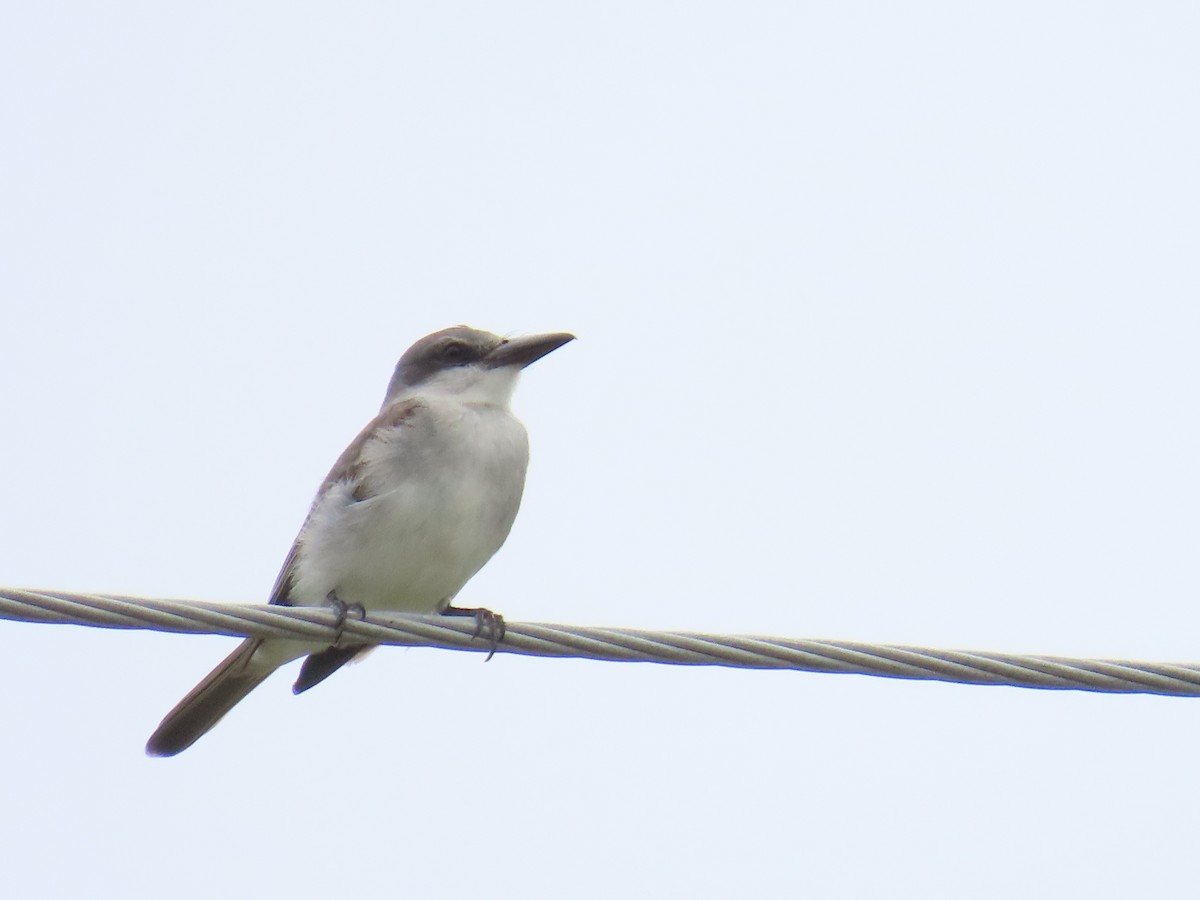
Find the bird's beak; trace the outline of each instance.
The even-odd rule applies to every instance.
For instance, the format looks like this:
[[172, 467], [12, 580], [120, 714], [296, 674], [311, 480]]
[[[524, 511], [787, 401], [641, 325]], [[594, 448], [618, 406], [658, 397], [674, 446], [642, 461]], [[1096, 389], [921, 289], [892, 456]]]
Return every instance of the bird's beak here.
[[566, 333], [552, 333], [526, 336], [508, 339], [501, 343], [484, 358], [485, 364], [490, 368], [514, 366], [524, 368], [574, 339], [574, 335]]

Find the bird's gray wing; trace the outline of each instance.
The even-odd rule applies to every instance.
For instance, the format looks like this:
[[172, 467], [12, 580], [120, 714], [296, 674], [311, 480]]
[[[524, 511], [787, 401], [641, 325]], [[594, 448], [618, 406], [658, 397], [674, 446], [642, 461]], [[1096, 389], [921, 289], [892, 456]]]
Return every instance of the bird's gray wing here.
[[271, 591], [269, 603], [280, 605], [290, 605], [290, 592], [302, 536], [318, 500], [333, 485], [348, 481], [354, 484], [354, 497], [359, 500], [368, 499], [370, 495], [362, 481], [362, 450], [366, 443], [380, 431], [397, 427], [405, 423], [421, 405], [418, 401], [410, 399], [388, 405], [365, 426], [339, 457], [320, 486], [309, 512], [283, 563]]

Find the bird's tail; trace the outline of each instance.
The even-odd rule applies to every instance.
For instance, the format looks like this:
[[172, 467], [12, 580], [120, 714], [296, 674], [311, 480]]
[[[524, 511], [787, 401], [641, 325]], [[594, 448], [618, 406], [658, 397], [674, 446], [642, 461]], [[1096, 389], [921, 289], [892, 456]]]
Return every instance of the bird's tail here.
[[275, 659], [253, 658], [262, 643], [261, 639], [246, 639], [167, 714], [146, 745], [147, 755], [159, 757], [172, 756], [185, 750], [217, 724], [223, 716], [269, 676], [279, 664]]

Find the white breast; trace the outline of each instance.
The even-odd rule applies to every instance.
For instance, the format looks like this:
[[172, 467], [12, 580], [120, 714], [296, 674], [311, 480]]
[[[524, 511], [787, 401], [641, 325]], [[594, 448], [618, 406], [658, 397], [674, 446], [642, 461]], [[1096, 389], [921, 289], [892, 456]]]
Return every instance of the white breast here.
[[422, 406], [402, 424], [382, 433], [365, 444], [358, 476], [367, 487], [368, 499], [355, 500], [350, 481], [332, 485], [316, 503], [302, 536], [292, 599], [299, 605], [320, 605], [332, 590], [346, 605], [360, 604], [368, 610], [436, 611], [444, 608], [470, 578], [489, 560], [507, 537], [519, 507], [528, 459], [527, 434], [518, 420], [503, 407], [465, 402], [460, 398], [422, 398]]

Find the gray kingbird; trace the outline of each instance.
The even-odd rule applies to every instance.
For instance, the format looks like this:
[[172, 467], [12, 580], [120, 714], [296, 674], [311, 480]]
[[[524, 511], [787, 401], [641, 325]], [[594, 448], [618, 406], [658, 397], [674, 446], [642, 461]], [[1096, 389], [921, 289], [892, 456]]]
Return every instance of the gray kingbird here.
[[[343, 617], [348, 609], [473, 614], [491, 630], [493, 642], [502, 631], [502, 619], [486, 610], [458, 610], [450, 602], [503, 544], [513, 524], [522, 496], [528, 458], [528, 435], [509, 407], [520, 370], [573, 339], [571, 334], [555, 333], [508, 339], [460, 325], [431, 334], [416, 342], [398, 361], [380, 412], [345, 449], [323, 482], [272, 589], [269, 603], [292, 606], [332, 605]], [[164, 718], [145, 748], [150, 756], [172, 756], [189, 747], [277, 668], [295, 658], [306, 657], [292, 691], [304, 692], [371, 647], [363, 645], [318, 646], [303, 641], [247, 638]]]

